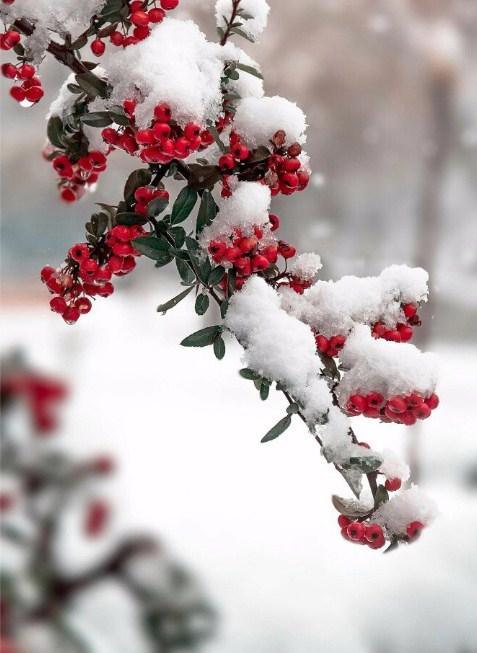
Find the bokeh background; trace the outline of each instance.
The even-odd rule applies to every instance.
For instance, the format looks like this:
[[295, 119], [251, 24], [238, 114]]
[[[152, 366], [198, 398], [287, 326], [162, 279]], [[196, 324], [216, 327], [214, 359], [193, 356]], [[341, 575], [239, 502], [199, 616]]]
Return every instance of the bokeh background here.
[[[132, 276], [120, 281], [113, 298], [97, 302], [92, 313], [70, 328], [48, 311], [47, 294], [37, 278], [41, 265], [60, 262], [71, 243], [81, 240], [85, 218], [94, 210], [94, 202], [115, 200], [134, 162], [118, 152], [95, 193], [72, 207], [58, 203], [52, 171], [39, 155], [44, 142], [44, 111], [67, 72], [52, 62], [42, 68], [47, 95], [39, 105], [23, 111], [2, 93], [2, 350], [20, 346], [36, 365], [63, 377], [75, 388], [63, 420], [64, 446], [81, 453], [99, 448], [113, 450], [122, 467], [113, 489], [121, 516], [111, 532], [112, 541], [126, 525], [156, 531], [195, 569], [222, 615], [220, 633], [206, 651], [278, 653], [346, 652], [367, 653], [474, 653], [477, 649], [477, 447], [475, 421], [477, 348], [477, 5], [475, 0], [273, 0], [269, 26], [258, 45], [246, 48], [263, 67], [267, 92], [292, 98], [306, 111], [310, 127], [307, 146], [314, 173], [309, 191], [275, 203], [274, 209], [283, 219], [283, 235], [303, 250], [320, 252], [324, 263], [323, 278], [336, 278], [343, 274], [375, 274], [391, 262], [423, 265], [431, 273], [432, 293], [416, 344], [440, 354], [442, 407], [421, 428], [381, 427], [364, 420], [356, 427], [362, 439], [396, 448], [408, 456], [424, 488], [439, 501], [440, 518], [417, 544], [384, 556], [341, 540], [329, 494], [346, 492], [298, 421], [281, 439], [264, 447], [258, 440], [283, 412], [279, 397], [259, 405], [255, 392], [237, 374], [241, 353], [230, 343], [225, 361], [217, 362], [209, 351], [182, 350], [177, 343], [200, 324], [186, 300], [165, 318], [154, 312], [157, 304], [175, 294], [176, 280], [144, 261]], [[124, 608], [106, 587], [103, 595], [85, 597], [77, 613], [100, 638], [103, 653], [147, 653], [131, 626], [117, 617]], [[209, 0], [182, 0], [182, 15], [191, 14], [213, 37], [213, 3]], [[65, 564], [72, 568], [85, 561], [71, 537], [64, 542]], [[115, 617], [114, 630], [98, 617], [96, 606], [110, 604]]]

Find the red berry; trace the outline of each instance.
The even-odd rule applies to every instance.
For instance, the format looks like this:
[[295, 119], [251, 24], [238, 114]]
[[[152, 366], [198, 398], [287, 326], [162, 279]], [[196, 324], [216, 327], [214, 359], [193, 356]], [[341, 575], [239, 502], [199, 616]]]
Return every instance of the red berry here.
[[192, 140], [200, 136], [201, 131], [201, 127], [197, 123], [191, 122], [187, 124], [186, 124], [183, 131], [184, 131], [184, 135], [187, 139]]
[[278, 216], [274, 214], [269, 214], [269, 221], [271, 225], [271, 231], [275, 231], [279, 228], [280, 224], [280, 220]]
[[135, 0], [129, 4], [129, 9], [131, 13], [133, 13], [137, 11], [142, 11], [144, 6], [144, 0]]
[[85, 532], [88, 536], [93, 537], [98, 536], [105, 528], [109, 514], [109, 508], [107, 504], [102, 501], [96, 500], [90, 503], [87, 509], [84, 525]]
[[166, 123], [170, 121], [172, 116], [171, 111], [169, 105], [165, 103], [161, 103], [155, 107], [154, 111], [154, 115], [156, 119], [160, 122], [164, 122]]
[[80, 243], [82, 244], [77, 244], [70, 248], [68, 253], [71, 258], [76, 261], [81, 263], [83, 261], [89, 258], [90, 252], [88, 245], [85, 243]]
[[368, 546], [373, 549], [377, 549], [382, 548], [385, 544], [386, 541], [383, 533], [381, 536], [377, 538], [373, 541], [368, 543]]
[[80, 314], [84, 314], [89, 313], [92, 307], [92, 304], [90, 300], [86, 297], [80, 297], [80, 298], [76, 300], [75, 305], [78, 310]]
[[14, 79], [17, 75], [17, 70], [16, 66], [11, 63], [4, 63], [1, 67], [1, 71], [3, 76], [10, 79]]
[[387, 408], [394, 413], [400, 414], [405, 412], [407, 408], [407, 405], [403, 398], [398, 396], [394, 396], [389, 399], [387, 403]]
[[227, 247], [226, 250], [225, 255], [225, 259], [230, 262], [234, 261], [241, 256], [242, 253], [238, 247], [233, 246], [231, 247]]
[[344, 515], [340, 514], [338, 517], [338, 523], [341, 528], [345, 528], [353, 521]]
[[80, 316], [80, 312], [77, 308], [73, 306], [74, 307], [68, 307], [62, 315], [64, 320], [67, 324], [73, 324], [78, 320]]
[[165, 13], [162, 9], [158, 8], [152, 8], [148, 13], [149, 19], [151, 23], [160, 23], [165, 17]]
[[367, 402], [368, 406], [372, 407], [373, 408], [381, 408], [384, 402], [384, 398], [382, 394], [375, 392], [370, 392], [366, 397]]
[[23, 80], [31, 79], [31, 78], [35, 76], [36, 71], [35, 67], [27, 63], [22, 64], [17, 70], [18, 77]]
[[41, 269], [40, 273], [40, 277], [42, 282], [46, 283], [55, 272], [55, 269], [51, 266], [45, 266]]
[[225, 243], [221, 241], [212, 241], [209, 245], [208, 250], [215, 262], [221, 262], [226, 254], [227, 247]]
[[388, 329], [387, 328], [382, 322], [376, 322], [373, 327], [373, 336], [378, 337], [384, 337]]
[[244, 145], [240, 143], [235, 144], [231, 149], [231, 153], [235, 159], [239, 161], [243, 161], [247, 159], [249, 157], [250, 153], [249, 149]]
[[415, 316], [417, 312], [417, 307], [415, 304], [409, 303], [404, 305], [403, 305], [402, 309], [404, 314], [407, 319], [409, 319]]
[[16, 45], [21, 40], [21, 36], [17, 31], [13, 30], [9, 30], [3, 34], [3, 42], [7, 47], [3, 49], [10, 49]]
[[105, 155], [101, 152], [96, 150], [89, 153], [88, 157], [94, 169], [100, 171], [105, 169], [107, 164], [107, 160]]
[[[12, 494], [5, 492], [0, 492], [0, 512], [6, 512], [10, 510], [13, 506], [15, 502]], [[3, 653], [2, 644], [2, 640], [0, 640], [0, 651]], [[10, 653], [14, 653], [14, 649], [12, 648]], [[10, 649], [8, 649], [6, 653], [9, 653]]]
[[339, 335], [330, 338], [329, 344], [330, 348], [331, 348], [337, 351], [340, 351], [343, 347], [346, 341], [346, 340], [345, 336]]
[[427, 419], [431, 414], [431, 409], [427, 403], [422, 403], [412, 409], [412, 412], [415, 417], [422, 420]]
[[383, 537], [383, 531], [380, 525], [376, 524], [370, 524], [366, 526], [364, 535], [367, 542], [373, 542]]
[[433, 410], [437, 408], [439, 404], [439, 400], [438, 396], [434, 393], [425, 399], [425, 403], [428, 405], [431, 410]]
[[235, 160], [232, 154], [223, 154], [219, 159], [218, 163], [219, 167], [223, 170], [233, 170], [235, 167]]
[[155, 139], [159, 141], [166, 138], [170, 135], [171, 131], [171, 126], [164, 122], [157, 122], [153, 125], [152, 129]]
[[416, 423], [417, 419], [413, 412], [409, 410], [406, 410], [405, 412], [398, 415], [400, 422], [408, 426], [414, 425]]
[[302, 150], [302, 146], [298, 143], [294, 143], [288, 147], [287, 154], [291, 157], [297, 157], [301, 154]]
[[270, 261], [265, 256], [258, 254], [254, 256], [253, 255], [251, 263], [253, 271], [256, 272], [262, 271], [268, 268], [270, 264]]
[[146, 38], [150, 35], [150, 31], [149, 27], [145, 26], [138, 26], [133, 30], [134, 37], [140, 41], [145, 39]]
[[132, 235], [129, 227], [125, 225], [116, 225], [110, 232], [111, 237], [115, 238], [121, 241], [129, 243]]
[[234, 267], [239, 271], [242, 276], [250, 276], [252, 270], [252, 266], [251, 259], [247, 257], [238, 257], [234, 262]]
[[346, 531], [349, 538], [354, 541], [360, 541], [363, 536], [365, 532], [365, 528], [362, 523], [358, 522], [351, 522], [347, 527]]
[[175, 146], [174, 151], [176, 155], [180, 158], [186, 158], [190, 154], [191, 150], [191, 143], [187, 138], [183, 137], [179, 137], [175, 142]]
[[348, 400], [347, 405], [347, 409], [357, 413], [361, 413], [365, 411], [367, 407], [367, 403], [366, 399], [363, 395], [359, 394], [353, 394]]
[[106, 282], [104, 285], [97, 288], [96, 293], [97, 294], [102, 297], [107, 297], [114, 293], [114, 288], [112, 284], [110, 282]]
[[283, 241], [279, 241], [278, 251], [281, 256], [286, 259], [293, 258], [296, 254], [296, 248], [290, 245]]
[[415, 408], [419, 406], [424, 402], [423, 398], [420, 394], [416, 393], [411, 393], [410, 395], [406, 396], [406, 400], [409, 408]]
[[24, 89], [19, 86], [12, 86], [9, 92], [11, 97], [18, 102], [21, 102], [25, 100], [26, 94], [24, 90]]
[[95, 39], [91, 44], [91, 49], [94, 55], [97, 56], [101, 56], [104, 54], [105, 50], [105, 42], [100, 39]]
[[124, 100], [123, 104], [123, 108], [126, 113], [131, 117], [133, 117], [137, 103], [135, 99], [131, 98]]
[[401, 324], [397, 324], [397, 329], [400, 335], [400, 338], [401, 342], [407, 342], [412, 339], [413, 333], [413, 328], [410, 326]]
[[78, 196], [76, 192], [72, 187], [66, 186], [61, 189], [60, 196], [62, 200], [69, 203], [77, 200]]
[[386, 479], [385, 484], [385, 486], [386, 490], [391, 491], [396, 491], [400, 488], [402, 484], [401, 479], [397, 478], [393, 478], [391, 479]]
[[130, 17], [131, 22], [136, 26], [142, 26], [140, 27], [147, 26], [149, 23], [149, 17], [147, 13], [139, 10], [140, 11], [135, 11]]
[[42, 97], [43, 97], [44, 93], [43, 89], [39, 86], [34, 86], [26, 90], [25, 96], [28, 101], [34, 103], [38, 102]]
[[99, 456], [91, 462], [90, 467], [91, 471], [97, 474], [108, 474], [112, 472], [114, 468], [114, 462], [111, 457], [105, 455], [103, 456]]
[[119, 136], [118, 132], [115, 129], [111, 128], [106, 128], [102, 130], [101, 134], [104, 141], [109, 144], [115, 144], [118, 142]]
[[325, 336], [321, 335], [317, 335], [316, 337], [315, 335], [315, 340], [318, 350], [323, 353], [326, 353], [328, 349], [329, 345], [329, 341]]
[[414, 521], [407, 525], [406, 532], [408, 536], [408, 537], [412, 539], [418, 536], [423, 528], [424, 528], [424, 524], [418, 521]]
[[293, 173], [286, 173], [281, 176], [280, 180], [281, 184], [290, 189], [295, 189], [298, 185], [299, 181], [297, 175]]
[[298, 171], [297, 175], [299, 184], [299, 190], [303, 190], [308, 186], [310, 177], [308, 173], [303, 171]]
[[171, 10], [175, 9], [178, 5], [179, 4], [179, 0], [160, 0], [161, 7], [165, 10]]
[[116, 46], [119, 46], [123, 45], [125, 37], [122, 33], [116, 30], [111, 33], [110, 38], [111, 43]]
[[151, 187], [145, 186], [141, 186], [136, 189], [134, 195], [136, 201], [146, 204], [150, 202], [154, 195], [154, 191]]
[[288, 158], [290, 159], [285, 159], [283, 166], [285, 171], [294, 173], [298, 171], [299, 170], [301, 166], [301, 162], [296, 158]]
[[67, 303], [66, 301], [63, 297], [59, 296], [55, 296], [57, 297], [53, 297], [50, 301], [50, 307], [52, 311], [58, 313], [62, 315], [64, 314], [67, 308]]
[[82, 262], [80, 266], [80, 274], [83, 279], [87, 280], [91, 280], [94, 278], [98, 268], [98, 264], [95, 260], [91, 259], [87, 259]]
[[108, 263], [104, 265], [100, 267], [99, 266], [95, 276], [95, 281], [100, 283], [103, 282], [111, 280], [112, 272], [110, 268], [109, 263]]
[[134, 256], [126, 256], [123, 260], [122, 269], [121, 267], [121, 272], [126, 273], [128, 273], [132, 271], [136, 266], [136, 262], [134, 258]]
[[108, 262], [108, 266], [112, 273], [115, 274], [121, 271], [122, 267], [122, 258], [118, 256], [111, 256]]

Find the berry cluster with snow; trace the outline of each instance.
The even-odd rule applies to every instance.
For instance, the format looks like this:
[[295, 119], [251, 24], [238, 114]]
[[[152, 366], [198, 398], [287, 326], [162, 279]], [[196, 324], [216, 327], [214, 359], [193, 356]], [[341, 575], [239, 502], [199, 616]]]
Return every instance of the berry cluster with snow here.
[[[287, 399], [287, 411], [262, 439], [267, 442], [280, 436], [294, 419], [301, 419], [320, 446], [322, 454], [347, 483], [356, 498], [336, 501], [346, 539], [368, 543], [373, 549], [410, 541], [433, 517], [424, 496], [412, 490], [397, 493], [410, 476], [406, 465], [387, 450], [382, 452], [357, 438], [352, 421], [358, 415], [408, 425], [430, 416], [437, 405], [435, 360], [408, 343], [420, 322], [419, 308], [429, 295], [425, 270], [394, 264], [375, 277], [346, 276], [337, 281], [318, 280], [323, 263], [316, 253], [298, 254], [294, 246], [278, 238], [282, 219], [270, 210], [273, 197], [307, 189], [311, 165], [305, 151], [307, 121], [304, 112], [288, 98], [266, 96], [260, 67], [231, 40], [254, 40], [266, 26], [269, 10], [266, 0], [217, 0], [216, 13], [219, 43], [209, 41], [194, 22], [159, 15], [149, 2], [116, 1], [119, 14], [106, 17], [104, 7], [95, 6], [84, 39], [47, 44], [45, 50], [74, 71], [49, 110], [47, 157], [61, 178], [60, 187], [63, 200], [79, 198], [82, 188], [91, 186], [115, 149], [138, 158], [143, 166], [132, 172], [124, 186], [123, 198], [114, 205], [105, 205], [88, 221], [86, 242], [73, 245], [62, 268], [44, 267], [41, 278], [54, 296], [49, 305], [70, 324], [92, 308], [92, 298], [112, 294], [111, 276], [130, 273], [139, 254], [153, 260], [158, 268], [175, 263], [183, 287], [180, 293], [157, 309], [164, 314], [194, 292], [196, 313], [203, 316], [214, 302], [218, 309], [217, 323], [191, 334], [180, 343], [187, 347], [211, 346], [218, 360], [225, 355], [227, 334], [233, 334], [244, 348], [243, 377], [253, 382], [263, 401], [273, 388]], [[95, 46], [103, 65], [85, 67], [76, 51], [87, 45], [90, 36], [100, 40], [108, 36], [123, 49]], [[123, 42], [116, 34], [120, 22], [126, 30], [134, 24], [133, 41]], [[167, 186], [171, 177], [183, 185], [172, 205]], [[30, 16], [31, 29], [22, 28], [29, 37], [44, 25]], [[173, 9], [178, 2], [161, 0], [162, 11]], [[400, 516], [388, 519], [386, 509]]]

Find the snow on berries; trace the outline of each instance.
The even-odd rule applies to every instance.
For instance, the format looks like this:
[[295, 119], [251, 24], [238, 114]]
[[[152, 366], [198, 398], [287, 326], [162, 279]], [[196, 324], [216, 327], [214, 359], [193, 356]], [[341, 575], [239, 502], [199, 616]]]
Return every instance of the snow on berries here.
[[67, 324], [74, 324], [84, 314], [89, 313], [92, 307], [91, 297], [108, 297], [115, 291], [111, 280], [113, 276], [123, 276], [129, 274], [136, 266], [135, 258], [141, 254], [130, 244], [133, 239], [145, 234], [144, 228], [139, 225], [116, 225], [93, 243], [79, 243], [70, 248], [65, 263], [60, 269], [56, 270], [50, 266], [45, 266], [41, 271], [41, 279], [53, 296], [49, 303], [52, 311], [59, 314]]
[[340, 358], [344, 374], [336, 389], [337, 396], [343, 409], [350, 415], [360, 415], [408, 425], [414, 424], [418, 419], [426, 419], [439, 404], [435, 389], [437, 378], [436, 360], [433, 354], [423, 353], [411, 344], [401, 344], [374, 339], [365, 325], [357, 325], [347, 340], [340, 354]]
[[385, 502], [377, 509], [373, 515], [376, 522], [380, 524], [390, 533], [402, 537], [413, 539], [418, 535], [423, 528], [429, 526], [435, 518], [437, 513], [437, 509], [434, 501], [429, 498], [425, 493], [416, 486], [412, 487], [392, 496], [389, 501]]
[[[261, 146], [267, 147], [278, 131], [283, 135], [283, 140], [279, 145], [287, 148], [296, 143], [303, 145], [306, 140], [305, 134], [307, 125], [305, 113], [294, 103], [279, 96], [270, 97], [266, 96], [261, 98], [251, 97], [243, 98], [238, 104], [234, 120], [234, 129], [248, 148], [255, 149]], [[302, 151], [297, 151], [296, 157], [300, 155]]]

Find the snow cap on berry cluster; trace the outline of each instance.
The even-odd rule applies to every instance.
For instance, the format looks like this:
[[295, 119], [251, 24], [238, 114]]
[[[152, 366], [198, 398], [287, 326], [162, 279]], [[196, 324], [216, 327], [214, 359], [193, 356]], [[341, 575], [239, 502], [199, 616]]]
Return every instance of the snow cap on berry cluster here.
[[297, 257], [289, 267], [288, 270], [292, 276], [306, 282], [313, 282], [322, 266], [321, 258], [318, 254], [312, 253], [303, 253]]
[[[255, 40], [266, 28], [270, 9], [268, 2], [265, 0], [240, 0], [239, 5], [240, 14], [234, 20], [235, 23], [241, 23], [241, 29], [251, 38]], [[216, 22], [218, 27], [224, 31], [227, 27], [227, 21], [231, 20], [233, 9], [233, 0], [217, 0], [215, 8]]]
[[220, 82], [223, 69], [223, 61], [217, 44], [208, 42], [205, 36], [193, 21], [185, 21], [169, 18], [153, 28], [149, 37], [119, 52], [114, 52], [105, 63], [106, 72], [113, 89], [110, 100], [111, 105], [120, 104], [125, 100], [134, 97], [139, 101], [136, 110], [136, 122], [140, 128], [148, 126], [152, 119], [155, 105], [164, 102], [170, 105], [173, 118], [181, 124], [194, 121], [204, 125], [207, 120], [215, 121], [222, 108], [222, 100]]
[[288, 146], [296, 142], [302, 144], [306, 141], [305, 132], [307, 126], [305, 113], [294, 103], [279, 96], [267, 96], [260, 98], [250, 97], [242, 99], [238, 105], [234, 120], [234, 130], [239, 134], [246, 145], [250, 148], [256, 148], [261, 145], [268, 146], [271, 139], [277, 131], [282, 130], [287, 134], [285, 144]]
[[61, 0], [17, 0], [12, 4], [7, 6], [1, 2], [0, 13], [6, 22], [10, 23], [18, 19], [25, 18], [36, 25], [33, 34], [26, 41], [31, 53], [37, 61], [49, 43], [48, 29], [62, 36], [69, 34], [73, 40], [88, 29], [92, 16], [100, 12], [106, 0]]
[[345, 402], [349, 396], [356, 393], [365, 394], [369, 392], [379, 392], [385, 397], [396, 395], [404, 395], [415, 392], [428, 396], [434, 392], [437, 381], [437, 368], [435, 355], [430, 353], [422, 353], [414, 345], [391, 342], [381, 339], [373, 338], [368, 327], [361, 325], [356, 325], [349, 337], [340, 355], [342, 366], [347, 370], [339, 384], [337, 391], [339, 399]]
[[415, 521], [421, 522], [425, 526], [429, 525], [433, 520], [438, 512], [435, 503], [415, 485], [409, 489], [405, 490], [394, 496], [387, 502], [381, 505], [372, 517], [372, 521], [384, 526], [390, 532], [397, 535], [404, 535], [409, 524]]
[[325, 416], [331, 405], [330, 395], [326, 382], [320, 377], [321, 363], [317, 353], [313, 335], [308, 327], [289, 315], [280, 308], [280, 299], [275, 290], [259, 277], [253, 276], [246, 283], [241, 291], [232, 296], [225, 320], [226, 327], [232, 331], [245, 349], [244, 361], [247, 366], [268, 379], [277, 381], [287, 388], [294, 398], [305, 406], [306, 416], [309, 421], [315, 421]]
[[[351, 436], [349, 419], [336, 406], [332, 405], [328, 410], [326, 423], [318, 428], [323, 444], [323, 452], [327, 461], [339, 464], [349, 463], [350, 458], [376, 458], [381, 461], [382, 456], [377, 452], [369, 448], [361, 446], [353, 442]], [[361, 472], [357, 470], [357, 477], [361, 477]]]
[[427, 300], [428, 290], [428, 273], [421, 268], [412, 268], [405, 265], [393, 265], [383, 270], [378, 277], [358, 277], [351, 275], [342, 277], [339, 281], [319, 281], [301, 296], [294, 297], [284, 294], [284, 307], [299, 319], [308, 324], [319, 333], [327, 337], [335, 335], [346, 335], [352, 328], [355, 323], [367, 324], [371, 325], [379, 321], [391, 327], [405, 319], [402, 313], [401, 304], [416, 303]]
[[386, 479], [399, 479], [403, 482], [408, 481], [410, 474], [410, 470], [408, 465], [391, 449], [384, 449], [382, 452], [383, 461], [378, 471], [383, 474]]
[[252, 235], [254, 226], [264, 227], [269, 221], [269, 212], [271, 200], [271, 194], [268, 186], [255, 182], [238, 182], [231, 196], [227, 198], [219, 198], [218, 203], [219, 211], [212, 224], [203, 230], [200, 241], [202, 246], [205, 250], [212, 240], [223, 238], [227, 238], [232, 235], [235, 229], [240, 229], [244, 236]]

